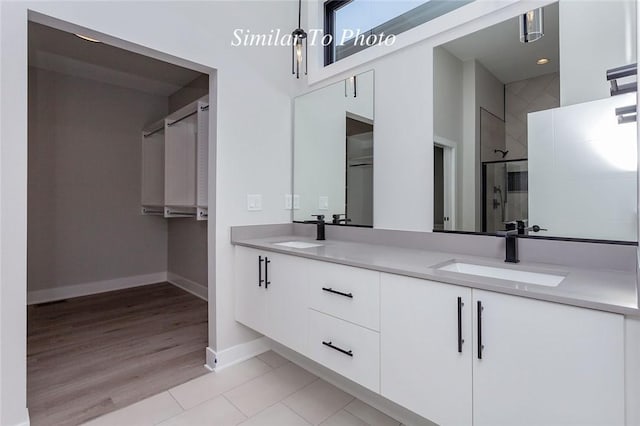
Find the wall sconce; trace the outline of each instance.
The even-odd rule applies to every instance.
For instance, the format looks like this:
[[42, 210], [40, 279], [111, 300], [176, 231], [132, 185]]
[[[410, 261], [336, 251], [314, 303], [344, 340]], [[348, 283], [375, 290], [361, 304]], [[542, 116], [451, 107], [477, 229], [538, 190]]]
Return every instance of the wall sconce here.
[[300, 74], [300, 66], [303, 61], [303, 47], [304, 49], [304, 56], [306, 56], [305, 63], [305, 70], [304, 74], [307, 75], [308, 68], [307, 64], [308, 56], [307, 33], [301, 28], [301, 0], [299, 0], [298, 28], [292, 32], [292, 72], [299, 80]]
[[522, 15], [519, 20], [520, 24], [520, 42], [525, 43], [535, 42], [544, 36], [544, 13], [543, 8], [539, 8], [530, 11]]

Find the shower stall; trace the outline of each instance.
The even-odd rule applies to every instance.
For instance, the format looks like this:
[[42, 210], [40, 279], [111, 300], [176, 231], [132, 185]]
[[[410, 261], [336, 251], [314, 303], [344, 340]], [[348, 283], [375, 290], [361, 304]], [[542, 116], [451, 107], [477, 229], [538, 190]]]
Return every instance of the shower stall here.
[[528, 216], [528, 160], [509, 160], [505, 161], [486, 162], [482, 164], [483, 186], [482, 232], [491, 232], [505, 229], [505, 223], [517, 220], [527, 220]]

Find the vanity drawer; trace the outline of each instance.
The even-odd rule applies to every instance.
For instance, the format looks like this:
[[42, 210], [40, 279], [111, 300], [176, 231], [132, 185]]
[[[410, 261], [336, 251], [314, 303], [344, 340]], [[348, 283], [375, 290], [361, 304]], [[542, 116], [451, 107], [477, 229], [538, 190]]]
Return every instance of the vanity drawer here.
[[309, 287], [308, 291], [310, 307], [316, 310], [363, 326], [379, 332], [380, 290], [380, 272], [323, 262], [314, 262], [313, 269], [314, 273], [308, 280]]
[[309, 330], [308, 334], [309, 340], [307, 346], [310, 358], [330, 369], [375, 392], [379, 392], [380, 386], [380, 340], [379, 333], [370, 330], [316, 311], [309, 308]]

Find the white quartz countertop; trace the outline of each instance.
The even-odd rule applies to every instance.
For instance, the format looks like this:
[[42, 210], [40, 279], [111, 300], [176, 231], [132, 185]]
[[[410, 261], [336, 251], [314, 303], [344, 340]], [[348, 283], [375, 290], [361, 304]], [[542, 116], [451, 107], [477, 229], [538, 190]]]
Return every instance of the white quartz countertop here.
[[[509, 264], [493, 258], [405, 248], [392, 246], [333, 240], [318, 241], [293, 235], [286, 235], [274, 237], [249, 239], [233, 241], [233, 244], [258, 249], [378, 271], [480, 289], [588, 308], [635, 316], [640, 316], [637, 297], [636, 274], [629, 271], [578, 268], [547, 264], [523, 262], [516, 264]], [[551, 287], [439, 270], [440, 265], [453, 261], [464, 262], [495, 267], [562, 275], [567, 277], [556, 287]], [[321, 246], [301, 249], [278, 246], [275, 242], [300, 241], [322, 244]]]

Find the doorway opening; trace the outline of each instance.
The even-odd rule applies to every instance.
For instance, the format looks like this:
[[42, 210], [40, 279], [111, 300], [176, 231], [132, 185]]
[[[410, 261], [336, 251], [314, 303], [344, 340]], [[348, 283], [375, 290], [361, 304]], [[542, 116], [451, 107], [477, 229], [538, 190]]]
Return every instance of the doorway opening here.
[[347, 112], [346, 123], [346, 187], [345, 214], [349, 221], [364, 226], [373, 226], [373, 124], [372, 120]]
[[456, 167], [455, 169], [456, 144], [443, 138], [438, 137], [434, 143], [434, 191], [433, 230], [455, 230], [456, 216]]
[[216, 173], [209, 173], [209, 151], [214, 147], [215, 131], [209, 124], [215, 111], [214, 70], [139, 48], [132, 51], [127, 43], [94, 34], [76, 33], [66, 24], [51, 26], [29, 21], [28, 118], [27, 311], [27, 397], [32, 425], [76, 425], [154, 395], [206, 373], [206, 348], [208, 344], [208, 264], [214, 253], [208, 253], [209, 220], [216, 220], [207, 210], [208, 187]]

